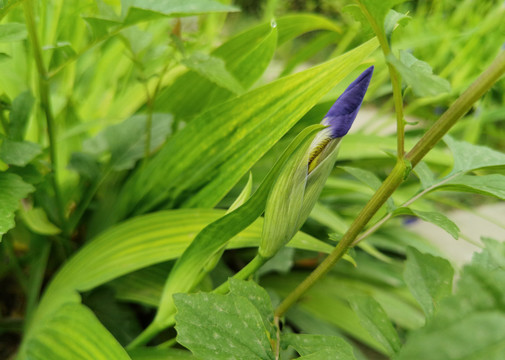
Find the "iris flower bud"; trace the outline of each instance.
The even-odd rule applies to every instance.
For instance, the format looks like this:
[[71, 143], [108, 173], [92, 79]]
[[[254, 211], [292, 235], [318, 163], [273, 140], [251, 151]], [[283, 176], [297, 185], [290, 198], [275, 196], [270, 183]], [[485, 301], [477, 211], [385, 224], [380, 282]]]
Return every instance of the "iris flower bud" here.
[[318, 132], [310, 144], [298, 148], [286, 162], [281, 173], [270, 191], [265, 210], [265, 217], [262, 238], [259, 249], [259, 255], [265, 258], [271, 257], [294, 236], [308, 217], [320, 194], [328, 177], [333, 169], [337, 154], [338, 148], [341, 138], [347, 134], [355, 119], [360, 108], [372, 76], [373, 66], [366, 70], [355, 80], [348, 87], [336, 101], [320, 123], [328, 127]]

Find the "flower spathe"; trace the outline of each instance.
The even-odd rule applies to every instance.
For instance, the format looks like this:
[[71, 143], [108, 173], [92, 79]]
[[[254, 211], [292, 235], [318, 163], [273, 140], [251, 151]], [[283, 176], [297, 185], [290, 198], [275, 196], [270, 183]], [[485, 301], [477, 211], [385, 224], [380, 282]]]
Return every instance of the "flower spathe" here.
[[[285, 162], [281, 171], [271, 189], [266, 204], [262, 237], [258, 251], [259, 256], [263, 258], [270, 258], [295, 235], [308, 217], [318, 199], [326, 181], [334, 166], [336, 159], [340, 140], [349, 130], [357, 115], [371, 79], [374, 67], [370, 67], [354, 80], [332, 106], [321, 123], [327, 127], [317, 133], [315, 137], [306, 139], [304, 145], [295, 150]], [[303, 132], [293, 140], [294, 144], [299, 137], [303, 138]]]
[[346, 135], [351, 127], [360, 109], [362, 102], [367, 90], [375, 67], [371, 66], [362, 73], [352, 82], [335, 102], [329, 110], [321, 122], [321, 124], [329, 126], [317, 134], [310, 147], [311, 151], [309, 158], [309, 173], [320, 163], [323, 152], [330, 145], [332, 139], [338, 139]]

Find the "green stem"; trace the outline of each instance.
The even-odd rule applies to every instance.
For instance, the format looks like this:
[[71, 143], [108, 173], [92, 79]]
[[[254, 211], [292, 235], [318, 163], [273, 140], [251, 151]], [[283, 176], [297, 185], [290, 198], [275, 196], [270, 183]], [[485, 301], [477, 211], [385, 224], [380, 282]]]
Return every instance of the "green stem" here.
[[55, 123], [52, 111], [48, 74], [43, 61], [42, 50], [37, 34], [37, 30], [34, 16], [32, 0], [24, 0], [23, 4], [27, 28], [29, 36], [32, 46], [36, 65], [38, 73], [38, 81], [41, 106], [46, 118], [48, 136], [49, 140], [49, 154], [52, 167], [52, 174], [51, 179], [55, 194], [61, 225], [65, 231], [66, 225], [63, 202], [57, 179], [58, 163], [56, 144], [56, 134]]
[[382, 24], [378, 24], [365, 6], [358, 1], [358, 3], [364, 15], [367, 19], [376, 35], [382, 50], [389, 72], [391, 80], [397, 125], [397, 159], [402, 160], [405, 154], [404, 143], [405, 121], [403, 111], [403, 101], [401, 89], [401, 78], [394, 66], [389, 63], [387, 58], [391, 51], [388, 41], [382, 28]]
[[51, 244], [47, 238], [38, 237], [38, 241], [41, 245], [37, 252], [37, 256], [30, 265], [30, 275], [28, 285], [29, 285], [28, 290], [25, 320], [24, 328], [27, 329], [29, 328], [33, 312], [37, 304], [45, 273], [46, 267], [50, 252]]
[[[287, 310], [321, 278], [325, 275], [346, 252], [350, 248], [362, 229], [404, 180], [406, 167], [405, 162], [399, 161], [381, 186], [358, 215], [335, 249], [310, 275], [291, 292], [278, 307], [274, 313], [277, 318], [283, 316]], [[410, 161], [412, 167], [416, 166], [419, 162], [449, 130], [472, 106], [505, 72], [505, 51], [501, 51], [494, 61], [450, 107], [426, 133], [406, 156], [406, 160]]]
[[[232, 277], [235, 279], [245, 280], [255, 273], [257, 270], [269, 260], [269, 258], [262, 257], [261, 255], [257, 254], [248, 264]], [[213, 290], [213, 293], [222, 294], [226, 294], [229, 290], [229, 281], [226, 281], [221, 285], [217, 288]]]

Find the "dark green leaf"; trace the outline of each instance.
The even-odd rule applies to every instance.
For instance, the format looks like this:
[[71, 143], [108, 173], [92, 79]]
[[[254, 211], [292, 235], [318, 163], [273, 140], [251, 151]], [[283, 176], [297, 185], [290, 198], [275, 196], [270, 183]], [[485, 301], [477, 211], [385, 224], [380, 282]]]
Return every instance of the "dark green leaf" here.
[[354, 360], [353, 348], [345, 341], [341, 338], [334, 336], [317, 335], [295, 334], [283, 334], [281, 338], [281, 343], [283, 347], [292, 346], [302, 357], [298, 359], [315, 360]]
[[26, 165], [42, 152], [40, 145], [32, 142], [24, 141], [13, 141], [9, 139], [5, 138], [2, 143], [0, 147], [0, 159], [6, 163], [6, 164], [18, 166], [24, 166]]
[[389, 355], [397, 353], [401, 346], [401, 343], [397, 333], [384, 310], [371, 296], [356, 296], [351, 299], [351, 306], [358, 316], [362, 325], [377, 341], [383, 345]]
[[407, 259], [404, 274], [405, 282], [414, 296], [421, 306], [427, 317], [431, 317], [438, 308], [439, 301], [452, 293], [452, 282], [454, 274], [454, 270], [449, 262], [442, 258], [427, 254], [423, 254], [414, 248], [410, 247], [407, 250]]
[[31, 185], [24, 182], [18, 175], [7, 173], [0, 173], [0, 241], [3, 234], [4, 234], [15, 225], [14, 220], [14, 213], [18, 208], [20, 204], [20, 200], [26, 197], [31, 192], [35, 190]]
[[224, 295], [201, 293], [197, 294], [177, 294], [173, 296], [177, 309], [176, 322], [177, 338], [178, 342], [190, 349], [195, 356], [204, 359], [258, 359], [273, 360], [274, 356], [261, 315], [252, 303], [245, 297], [233, 294]]
[[6, 23], [4, 24], [0, 24], [0, 43], [4, 42], [8, 42], [24, 40], [28, 34], [25, 25], [20, 23]]
[[387, 57], [387, 60], [394, 66], [408, 85], [412, 87], [413, 92], [419, 97], [435, 96], [443, 93], [450, 92], [450, 83], [446, 80], [433, 74], [433, 72], [429, 64], [418, 59], [413, 55], [406, 51], [400, 50], [399, 59], [390, 53]]
[[8, 135], [10, 139], [14, 140], [19, 141], [23, 140], [25, 135], [26, 129], [32, 108], [34, 104], [35, 100], [33, 96], [30, 91], [25, 91], [16, 97], [13, 101], [11, 111], [9, 115], [9, 124]]

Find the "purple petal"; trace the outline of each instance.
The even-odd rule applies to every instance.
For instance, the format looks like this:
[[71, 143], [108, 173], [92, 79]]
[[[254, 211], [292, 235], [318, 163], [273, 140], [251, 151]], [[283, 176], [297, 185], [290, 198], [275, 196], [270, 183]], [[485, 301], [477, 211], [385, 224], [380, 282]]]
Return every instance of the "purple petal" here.
[[372, 65], [362, 73], [359, 77], [354, 80], [337, 100], [330, 109], [323, 120], [324, 125], [328, 123], [332, 138], [336, 138], [341, 137], [347, 134], [355, 119], [359, 110], [371, 79], [374, 68]]

